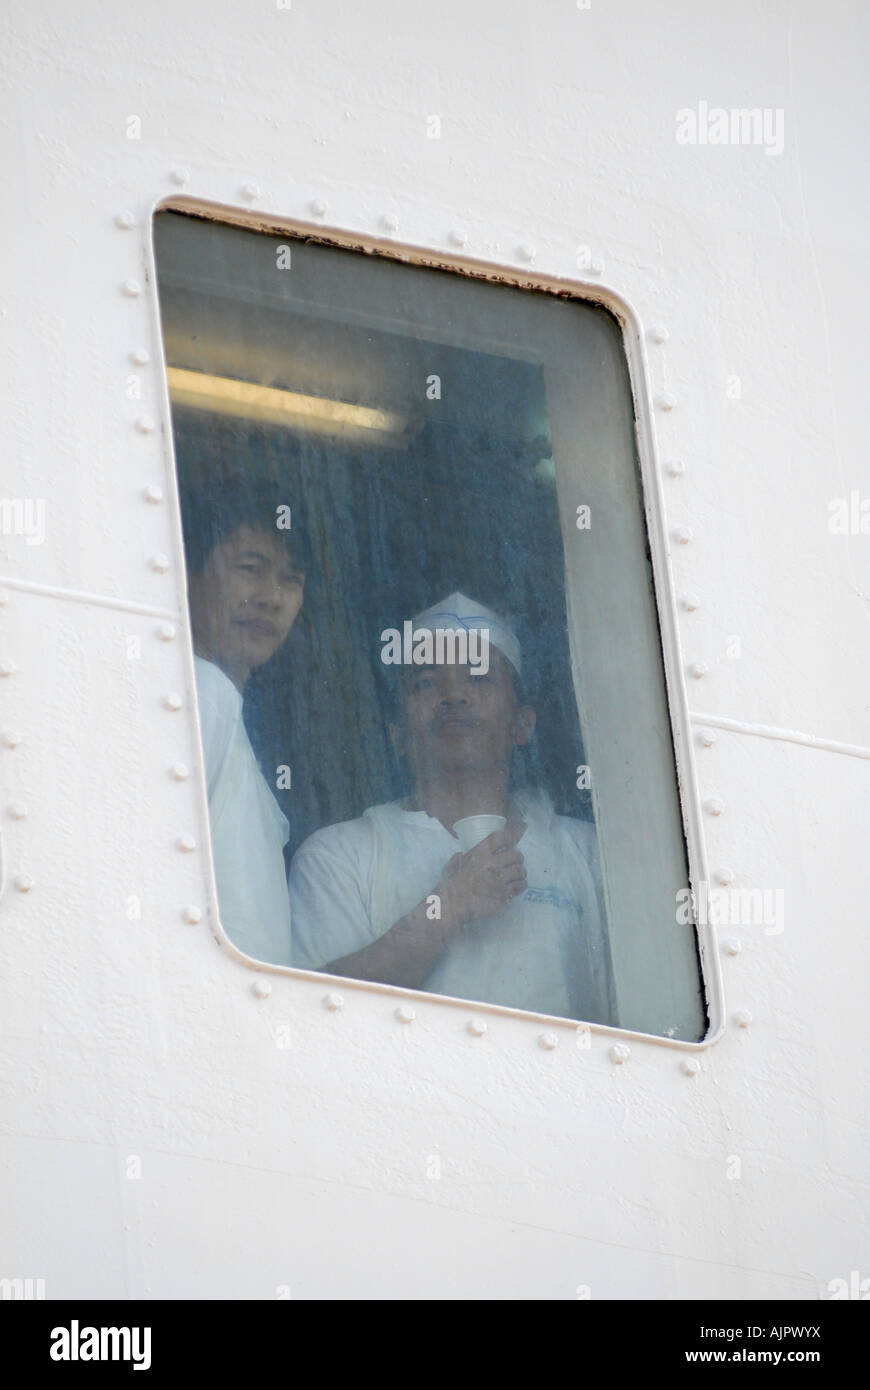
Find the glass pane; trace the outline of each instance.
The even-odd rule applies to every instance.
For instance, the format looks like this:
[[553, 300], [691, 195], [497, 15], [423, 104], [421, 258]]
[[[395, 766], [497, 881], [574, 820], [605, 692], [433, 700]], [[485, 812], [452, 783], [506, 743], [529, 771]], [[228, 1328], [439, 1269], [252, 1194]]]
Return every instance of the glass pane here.
[[632, 401], [618, 325], [599, 307], [166, 211], [155, 218], [156, 251], [184, 529], [214, 855], [223, 925], [229, 937], [257, 959], [695, 1041], [704, 1035], [705, 1014], [693, 925], [677, 921], [677, 895], [688, 877], [634, 440]]

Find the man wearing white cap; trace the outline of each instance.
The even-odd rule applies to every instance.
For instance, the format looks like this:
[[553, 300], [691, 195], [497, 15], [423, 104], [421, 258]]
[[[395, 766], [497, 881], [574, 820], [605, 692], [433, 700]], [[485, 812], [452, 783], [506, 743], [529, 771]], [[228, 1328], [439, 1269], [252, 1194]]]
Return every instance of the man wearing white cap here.
[[400, 665], [399, 717], [389, 731], [412, 776], [413, 792], [405, 800], [369, 808], [359, 819], [319, 830], [302, 845], [293, 861], [290, 878], [295, 966], [588, 1021], [615, 1022], [594, 826], [555, 814], [544, 792], [510, 786], [513, 753], [532, 739], [536, 712], [522, 701], [520, 648], [515, 633], [499, 616], [457, 592], [417, 617], [403, 645], [390, 628], [381, 636]]

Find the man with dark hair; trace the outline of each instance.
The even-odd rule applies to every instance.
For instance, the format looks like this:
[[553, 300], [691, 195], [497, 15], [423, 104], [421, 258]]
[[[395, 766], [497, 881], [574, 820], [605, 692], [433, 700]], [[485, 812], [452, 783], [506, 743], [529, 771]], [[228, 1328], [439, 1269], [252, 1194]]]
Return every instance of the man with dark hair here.
[[184, 512], [189, 599], [212, 840], [221, 922], [229, 938], [247, 955], [275, 964], [290, 964], [290, 912], [283, 853], [290, 827], [257, 763], [243, 720], [243, 690], [252, 671], [268, 662], [284, 643], [302, 606], [305, 576], [281, 522], [288, 508], [269, 509], [244, 486], [229, 486], [213, 497], [194, 498]]

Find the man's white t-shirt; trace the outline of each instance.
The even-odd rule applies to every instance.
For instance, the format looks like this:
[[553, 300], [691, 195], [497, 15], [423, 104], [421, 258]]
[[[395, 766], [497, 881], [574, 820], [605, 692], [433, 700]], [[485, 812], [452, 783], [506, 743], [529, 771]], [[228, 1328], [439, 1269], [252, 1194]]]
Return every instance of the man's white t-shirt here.
[[275, 964], [290, 964], [291, 941], [289, 901], [283, 849], [289, 837], [289, 826], [258, 765], [243, 722], [242, 697], [230, 680], [215, 664], [195, 656], [195, 669], [208, 794], [213, 857], [215, 866], [221, 922], [229, 938], [243, 951], [256, 959]]
[[[554, 813], [546, 794], [525, 788], [513, 795], [527, 828], [518, 844], [528, 875], [528, 890], [489, 918], [471, 923], [456, 933], [421, 988], [430, 992], [595, 1022], [615, 1021], [595, 827]], [[290, 880], [295, 966], [318, 970], [373, 943], [434, 890], [448, 861], [459, 850], [457, 839], [425, 812], [404, 810], [399, 801], [369, 808], [362, 817], [317, 831], [304, 842], [292, 861]]]

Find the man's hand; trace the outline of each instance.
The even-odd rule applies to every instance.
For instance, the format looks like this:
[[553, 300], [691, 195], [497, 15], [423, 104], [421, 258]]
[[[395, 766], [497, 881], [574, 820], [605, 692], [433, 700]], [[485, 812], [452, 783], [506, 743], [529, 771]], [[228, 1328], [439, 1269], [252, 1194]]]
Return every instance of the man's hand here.
[[527, 877], [522, 854], [515, 848], [527, 827], [521, 823], [491, 834], [472, 850], [454, 855], [445, 867], [443, 875], [435, 891], [441, 898], [442, 922], [448, 931], [474, 920], [492, 916], [511, 899], [526, 891]]

